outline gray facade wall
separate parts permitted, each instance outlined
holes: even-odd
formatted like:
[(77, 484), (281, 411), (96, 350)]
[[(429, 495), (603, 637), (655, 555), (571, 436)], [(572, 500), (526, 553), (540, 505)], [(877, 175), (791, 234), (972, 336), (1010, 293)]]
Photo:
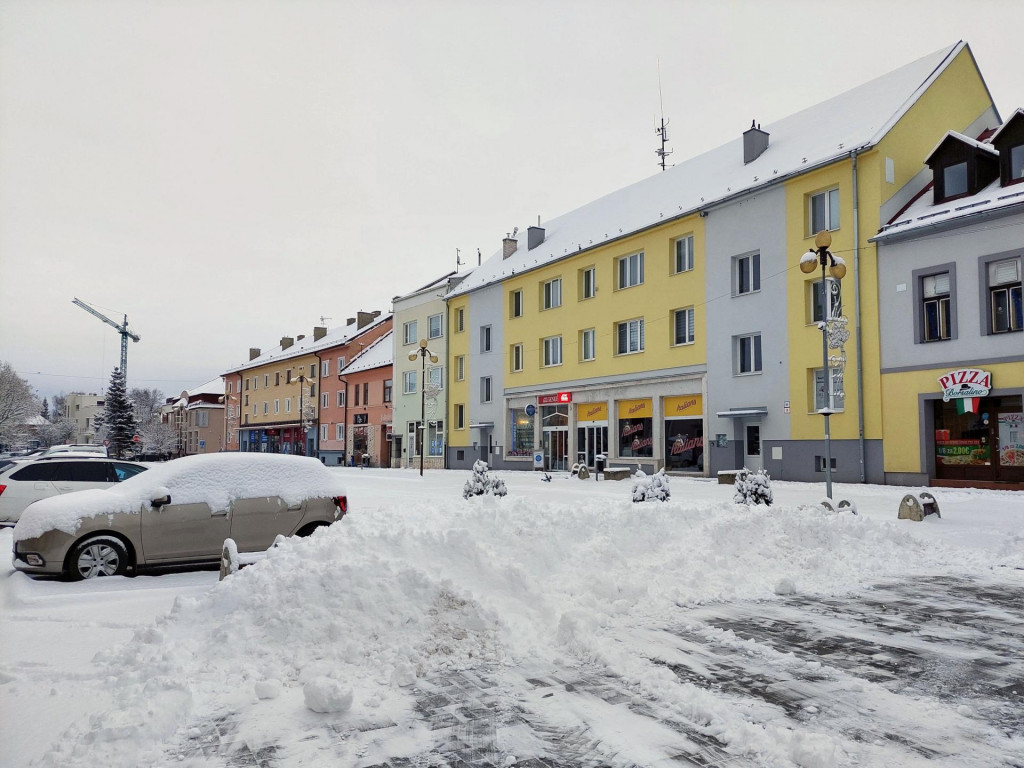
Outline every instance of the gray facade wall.
[[(709, 211), (706, 223), (707, 329), (697, 329), (707, 335), (707, 395), (708, 433), (704, 438), (710, 446), (711, 472), (742, 467), (745, 460), (744, 436), (746, 423), (760, 423), (763, 460), (766, 456), (769, 441), (786, 441), (790, 436), (788, 414), (783, 413), (783, 404), (789, 397), (786, 281), (785, 272), (800, 255), (787, 253), (785, 193), (783, 186), (779, 186)], [(734, 375), (735, 346), (732, 337), (752, 333), (761, 333), (762, 374)], [(760, 290), (746, 295), (734, 296), (735, 257), (760, 253)], [(745, 407), (766, 407), (768, 412), (756, 419), (718, 418), (716, 412)], [(725, 447), (715, 445), (715, 435), (725, 434), (729, 442)]]

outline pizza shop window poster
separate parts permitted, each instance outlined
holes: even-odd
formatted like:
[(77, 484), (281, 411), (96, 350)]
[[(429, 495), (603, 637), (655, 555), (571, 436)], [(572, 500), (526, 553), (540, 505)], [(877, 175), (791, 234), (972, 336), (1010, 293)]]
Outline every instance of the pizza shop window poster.
[(653, 404), (651, 399), (617, 401), (618, 411), (619, 457), (653, 457)]

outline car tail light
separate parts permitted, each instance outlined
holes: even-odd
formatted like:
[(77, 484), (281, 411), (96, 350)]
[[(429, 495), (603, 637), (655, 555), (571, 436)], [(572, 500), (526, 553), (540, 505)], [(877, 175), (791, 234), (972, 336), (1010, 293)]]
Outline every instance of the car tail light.
[(347, 513), (347, 496), (340, 496), (332, 498), (336, 505), (340, 510), (342, 515)]
[(6, 485), (0, 484), (0, 495), (2, 495), (6, 488)]

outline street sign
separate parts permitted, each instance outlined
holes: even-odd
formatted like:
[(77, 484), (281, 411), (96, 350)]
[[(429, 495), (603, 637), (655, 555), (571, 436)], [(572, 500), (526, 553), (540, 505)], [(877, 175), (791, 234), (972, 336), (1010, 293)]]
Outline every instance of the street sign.
[(132, 442), (137, 443), (141, 442), (141, 438), (139, 435), (135, 435), (132, 439)]
[(103, 444), (105, 447), (109, 447), (110, 443), (109, 440), (105, 440), (104, 439)]

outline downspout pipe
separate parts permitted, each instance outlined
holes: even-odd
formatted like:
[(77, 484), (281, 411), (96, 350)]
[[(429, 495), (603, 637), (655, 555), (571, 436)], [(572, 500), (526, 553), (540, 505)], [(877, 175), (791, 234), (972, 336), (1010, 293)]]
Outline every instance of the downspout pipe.
[(858, 153), (855, 148), (851, 153), (852, 169), (854, 245), (855, 301), (855, 338), (857, 363), (858, 433), (860, 472), (859, 482), (866, 483), (866, 448), (865, 435), (863, 353), (861, 319), (861, 281), (860, 258), (859, 208), (858, 167)]

